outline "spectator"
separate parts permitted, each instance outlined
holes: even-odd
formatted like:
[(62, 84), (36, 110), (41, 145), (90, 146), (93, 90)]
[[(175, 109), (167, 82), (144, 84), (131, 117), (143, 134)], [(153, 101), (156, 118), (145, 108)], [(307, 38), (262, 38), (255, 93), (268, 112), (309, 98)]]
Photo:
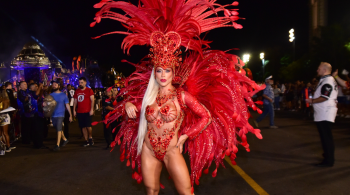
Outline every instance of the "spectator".
[(28, 126), (32, 129), (30, 130), (31, 136), (34, 146), (34, 148), (41, 149), (47, 149), (47, 147), (43, 145), (44, 133), (44, 129), (46, 124), (43, 113), (43, 105), (42, 89), (43, 85), (41, 83), (39, 86), (35, 83), (31, 83), (29, 87), (29, 91), (28, 93), (31, 104), (31, 110), (29, 115), (28, 113), (28, 117), (30, 121), (30, 126)]
[(18, 104), (21, 121), (21, 131), (22, 143), (25, 144), (29, 144), (31, 143), (30, 134), (32, 122), (29, 117), (30, 117), (32, 108), (31, 109), (31, 104), (27, 90), (27, 84), (25, 81), (21, 81), (19, 84), (19, 90), (17, 96), (17, 104)]
[[(6, 146), (5, 151), (6, 152), (11, 152), (11, 150), (17, 148), (15, 147), (11, 147), (10, 144), (10, 137), (8, 132), (9, 128), (9, 123), (10, 125), (11, 121), (10, 117), (8, 113), (1, 113), (0, 116), (0, 137), (2, 137), (2, 135)], [(1, 111), (10, 107), (10, 102), (9, 98), (5, 89), (0, 89), (0, 111)]]
[[(17, 102), (16, 98), (14, 94), (14, 90), (11, 82), (6, 82), (5, 87), (6, 87), (6, 91), (10, 101), (10, 106), (17, 110), (18, 108)], [(15, 130), (14, 133), (14, 135), (17, 139), (20, 135), (20, 128), (19, 124), (20, 122), (18, 114), (18, 112), (14, 111), (10, 112), (9, 113), (10, 117)]]
[(294, 111), (292, 108), (293, 108), (294, 94), (294, 86), (290, 83), (288, 83), (286, 94), (286, 97), (287, 109)]
[(98, 105), (100, 111), (102, 108), (102, 102), (101, 104), (102, 100), (102, 91), (100, 90), (98, 90), (98, 98), (99, 96)]
[(254, 122), (257, 127), (258, 127), (258, 123), (266, 117), (266, 115), (269, 115), (270, 119), (270, 127), (271, 129), (275, 129), (279, 128), (274, 124), (274, 110), (273, 106), (274, 98), (274, 94), (272, 86), (270, 86), (274, 84), (274, 82), (271, 75), (270, 77), (269, 77), (265, 80), (266, 86), (266, 87), (263, 92), (263, 112)]
[[(112, 96), (112, 92), (111, 91), (112, 87), (111, 87), (106, 90), (105, 95), (102, 99), (102, 120), (104, 120), (106, 119), (106, 115), (111, 111), (115, 109), (113, 107), (113, 103), (111, 100)], [(112, 146), (110, 146), (112, 137), (112, 132), (111, 127), (110, 125), (107, 129), (107, 126), (104, 122), (104, 135), (107, 145), (106, 149), (108, 149)]]
[[(52, 118), (53, 127), (56, 129), (57, 133), (57, 143), (53, 149), (53, 151), (59, 151), (61, 147), (65, 146), (69, 141), (68, 140), (65, 136), (63, 131), (62, 130), (62, 123), (64, 119), (66, 110), (69, 114), (69, 120), (71, 123), (72, 119), (72, 115), (70, 109), (69, 102), (68, 98), (66, 94), (60, 91), (61, 84), (58, 80), (54, 80), (52, 85), (52, 89), (53, 93), (50, 94), (54, 99), (57, 103), (56, 107), (53, 113), (51, 118)], [(61, 138), (63, 141), (61, 145), (60, 146), (60, 142)]]
[(86, 86), (87, 82), (85, 77), (81, 77), (80, 79), (79, 77), (79, 89), (77, 89), (74, 95), (74, 106), (73, 110), (74, 114), (77, 118), (79, 123), (79, 127), (82, 129), (84, 137), (87, 143), (83, 146), (85, 147), (90, 146), (94, 144), (92, 137), (92, 127), (91, 123), (92, 121), (92, 117), (94, 113), (94, 94), (93, 90), (87, 87)]
[[(305, 118), (303, 119), (306, 119), (312, 116), (311, 113), (312, 115), (312, 108), (310, 104), (309, 105), (307, 108), (306, 103), (306, 99), (312, 98), (312, 96), (313, 92), (311, 83), (309, 82), (303, 90), (302, 93), (302, 104), (304, 104), (304, 106), (305, 110), (304, 108)], [(308, 97), (307, 97), (305, 92), (307, 91), (307, 93)]]
[(68, 84), (67, 87), (67, 93), (70, 106), (71, 112), (73, 112), (74, 100), (74, 92), (75, 94), (74, 90), (70, 84)]
[(273, 88), (274, 96), (275, 110), (280, 110), (280, 97), (281, 91), (278, 87), (277, 85), (278, 84), (274, 85), (274, 90)]
[(324, 153), (324, 160), (320, 163), (314, 166), (321, 167), (332, 167), (334, 163), (334, 144), (331, 126), (335, 119), (337, 111), (337, 105), (336, 101), (337, 97), (337, 92), (335, 79), (331, 76), (332, 66), (328, 63), (322, 62), (318, 68), (317, 73), (321, 78), (320, 83), (317, 87), (315, 92), (313, 98), (307, 99), (306, 102), (311, 103), (314, 109), (314, 120), (320, 135), (321, 140)]

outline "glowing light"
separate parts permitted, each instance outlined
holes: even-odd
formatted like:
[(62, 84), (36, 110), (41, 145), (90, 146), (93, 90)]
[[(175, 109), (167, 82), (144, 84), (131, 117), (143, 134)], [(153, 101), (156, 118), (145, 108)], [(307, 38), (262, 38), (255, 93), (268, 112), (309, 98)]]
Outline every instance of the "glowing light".
[(65, 66), (65, 65), (60, 59), (50, 52), (51, 51), (47, 49), (39, 40), (32, 36), (30, 37), (35, 41), (42, 47), (45, 49), (47, 50), (45, 51), (47, 51), (55, 58), (63, 65)]
[(289, 41), (292, 42), (296, 39), (295, 38), (294, 31), (295, 33), (294, 29), (291, 29), (289, 32)]
[(250, 54), (244, 54), (243, 57), (243, 62), (245, 63), (249, 62), (250, 58)]
[(260, 53), (260, 59), (263, 60), (265, 56), (264, 57), (265, 54), (264, 53)]

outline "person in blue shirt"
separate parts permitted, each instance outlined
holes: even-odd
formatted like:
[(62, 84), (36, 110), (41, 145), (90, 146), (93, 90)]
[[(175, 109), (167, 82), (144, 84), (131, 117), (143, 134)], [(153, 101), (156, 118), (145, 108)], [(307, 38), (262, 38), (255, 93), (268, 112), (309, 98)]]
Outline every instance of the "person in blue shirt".
[(274, 124), (274, 109), (273, 105), (274, 101), (274, 94), (272, 84), (273, 86), (274, 82), (272, 78), (272, 75), (265, 80), (266, 86), (266, 87), (263, 92), (263, 112), (254, 122), (257, 127), (258, 127), (258, 123), (264, 119), (267, 115), (269, 115), (270, 121), (270, 127), (271, 129), (275, 129), (279, 128)]
[[(50, 94), (54, 99), (57, 103), (56, 107), (51, 117), (52, 123), (57, 132), (57, 143), (56, 145), (53, 149), (53, 151), (59, 151), (61, 147), (65, 146), (68, 142), (68, 140), (65, 136), (63, 131), (62, 130), (62, 123), (64, 119), (66, 108), (69, 113), (69, 121), (72, 122), (72, 116), (67, 95), (63, 92), (60, 91), (61, 84), (58, 80), (54, 80), (52, 84), (52, 93)], [(63, 141), (61, 145), (60, 146), (60, 142), (61, 138)]]

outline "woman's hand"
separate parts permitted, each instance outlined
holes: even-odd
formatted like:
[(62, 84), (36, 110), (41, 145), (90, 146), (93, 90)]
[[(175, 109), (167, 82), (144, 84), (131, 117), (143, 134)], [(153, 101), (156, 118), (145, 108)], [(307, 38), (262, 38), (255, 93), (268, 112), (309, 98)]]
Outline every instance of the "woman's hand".
[(129, 102), (128, 101), (125, 105), (125, 110), (129, 118), (136, 118), (137, 116), (136, 112), (138, 112), (138, 110), (135, 105)]
[(178, 140), (178, 142), (176, 146), (178, 148), (180, 148), (180, 153), (184, 152), (183, 151), (183, 145), (188, 138), (189, 137), (185, 134), (183, 135), (181, 135)]

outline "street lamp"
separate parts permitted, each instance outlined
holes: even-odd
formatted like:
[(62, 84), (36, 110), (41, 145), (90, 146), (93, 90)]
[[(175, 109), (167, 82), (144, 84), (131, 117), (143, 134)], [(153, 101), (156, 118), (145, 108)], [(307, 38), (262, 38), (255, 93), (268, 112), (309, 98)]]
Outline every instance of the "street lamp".
[(289, 39), (290, 37), (289, 41), (292, 42), (296, 39), (295, 38), (294, 32), (295, 32), (293, 28), (289, 31)]
[(262, 77), (264, 81), (264, 72), (265, 58), (265, 54), (264, 53), (260, 53), (260, 58), (262, 61)]
[(289, 31), (289, 40), (292, 44), (293, 42), (293, 60), (295, 60), (295, 32), (293, 28)]
[(243, 57), (243, 61), (245, 64), (249, 62), (250, 56), (250, 54), (244, 54)]

